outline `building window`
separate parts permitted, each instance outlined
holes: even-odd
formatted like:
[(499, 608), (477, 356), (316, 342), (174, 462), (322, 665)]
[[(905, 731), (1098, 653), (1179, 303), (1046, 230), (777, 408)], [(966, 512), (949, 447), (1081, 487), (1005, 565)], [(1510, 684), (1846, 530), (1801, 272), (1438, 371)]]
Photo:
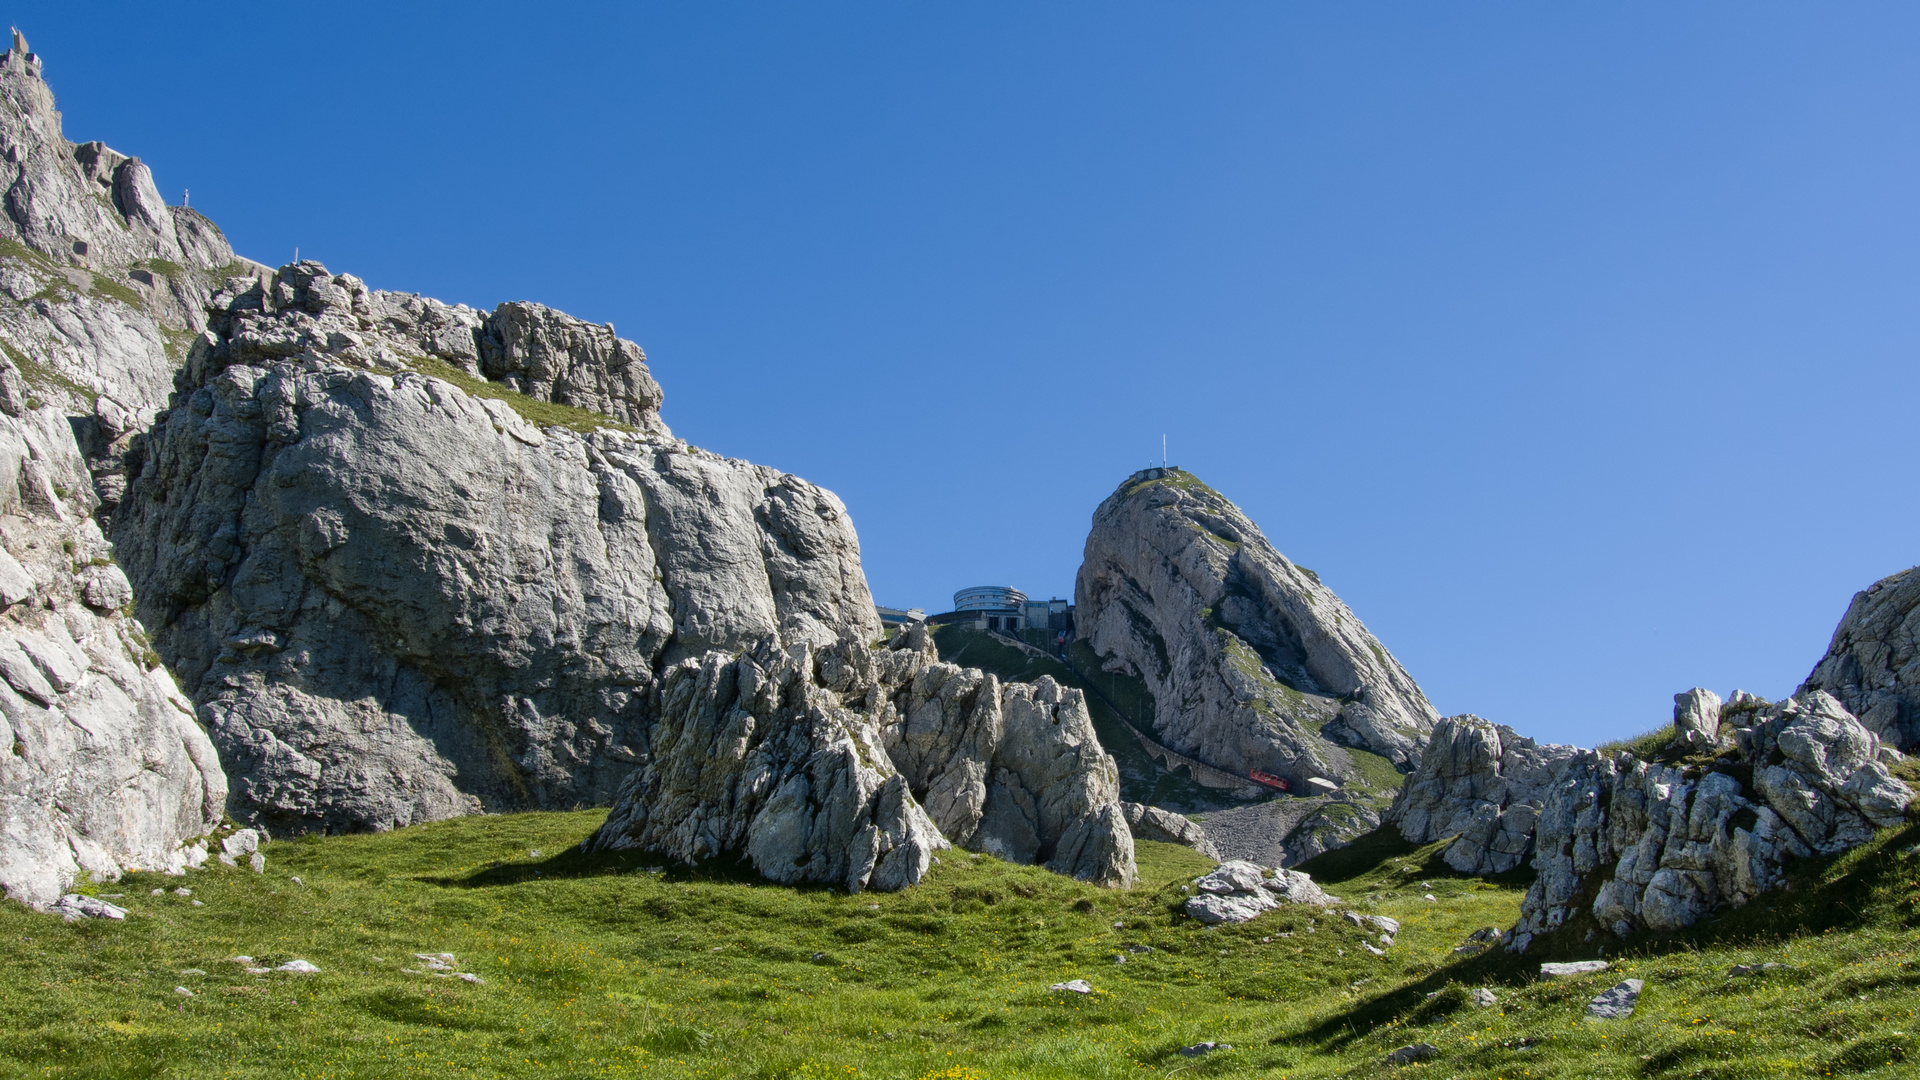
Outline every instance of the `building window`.
[(1000, 618), (991, 615), (987, 620), (989, 630), (998, 630), (1000, 627)]

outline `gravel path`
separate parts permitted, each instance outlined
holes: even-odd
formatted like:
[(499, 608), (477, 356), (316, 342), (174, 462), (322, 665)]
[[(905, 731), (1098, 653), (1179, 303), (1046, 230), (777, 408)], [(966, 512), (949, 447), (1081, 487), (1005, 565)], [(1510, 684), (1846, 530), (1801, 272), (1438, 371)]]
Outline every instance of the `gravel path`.
[(1223, 860), (1246, 860), (1267, 867), (1283, 866), (1284, 854), (1283, 840), (1299, 822), (1328, 801), (1322, 798), (1280, 798), (1261, 803), (1202, 815), (1200, 823), (1208, 838), (1220, 852)]

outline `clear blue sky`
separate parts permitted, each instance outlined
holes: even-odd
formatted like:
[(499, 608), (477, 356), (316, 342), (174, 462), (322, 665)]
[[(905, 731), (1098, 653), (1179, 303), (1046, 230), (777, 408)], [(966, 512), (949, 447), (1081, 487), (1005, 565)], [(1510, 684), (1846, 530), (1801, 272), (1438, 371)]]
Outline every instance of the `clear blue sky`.
[(702, 446), (796, 472), (838, 492), (853, 512), (878, 600), (942, 610), (954, 588), (983, 582), (1069, 596), (1092, 508), (1169, 437), (1173, 458), (1239, 502), (1283, 552), (1319, 572), (1413, 673), (1442, 712), (1473, 711), (1543, 737), (1586, 744), (1664, 723), (1674, 693), (1695, 685), (1785, 695), (1810, 670), (1854, 591), (1919, 561), (1920, 7), (1892, 4), (998, 4), (86, 5), (12, 4), (60, 97), (70, 139), (100, 139), (148, 161), (170, 202), (185, 188), (247, 256), (278, 264), (300, 251), (379, 286), (483, 305), (524, 297), (616, 326), (648, 350), (675, 432)]

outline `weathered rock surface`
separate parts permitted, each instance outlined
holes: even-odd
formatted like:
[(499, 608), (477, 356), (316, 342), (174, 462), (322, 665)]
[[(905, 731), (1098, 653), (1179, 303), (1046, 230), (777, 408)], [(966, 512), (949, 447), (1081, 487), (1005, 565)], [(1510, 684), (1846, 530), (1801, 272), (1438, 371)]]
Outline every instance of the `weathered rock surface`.
[(1599, 1021), (1628, 1018), (1632, 1015), (1644, 988), (1643, 979), (1626, 979), (1593, 998), (1586, 1008), (1586, 1019)]
[(407, 365), (432, 348), (449, 367), (479, 355), (486, 317), (365, 289), (356, 279), (304, 262), (215, 297), (221, 308), (190, 354), (178, 400), (135, 450), (135, 472), (114, 535), (160, 653), (191, 692), (234, 780), (235, 810), (281, 830), (385, 828), (482, 810), (606, 803), (645, 752), (656, 670), (686, 657), (778, 639), (782, 645), (832, 643), (843, 629), (880, 636), (849, 519), (833, 495), (787, 474), (693, 449), (669, 439), (651, 408), (659, 396), (635, 352), (620, 376), (594, 381), (589, 362), (625, 351), (595, 345), (563, 363), (544, 350), (555, 341), (597, 341), (595, 329), (538, 308), (513, 315), (538, 327), (498, 350), (523, 358), (528, 389), (561, 397), (568, 386), (623, 386), (632, 428), (535, 426), (508, 401), (478, 395)]
[(1831, 696), (1819, 690), (1774, 705), (1739, 697), (1721, 712), (1721, 733), (1730, 727), (1735, 747), (1704, 772), (1640, 760), (1625, 752), (1609, 755), (1583, 750), (1568, 761), (1556, 778), (1540, 816), (1534, 865), (1539, 874), (1525, 899), (1508, 948), (1523, 952), (1537, 936), (1566, 924), (1582, 895), (1593, 895), (1589, 910), (1600, 926), (1622, 936), (1642, 927), (1665, 931), (1687, 926), (1721, 906), (1737, 906), (1784, 884), (1783, 862), (1791, 855), (1836, 854), (1871, 839), (1876, 828), (1899, 824), (1914, 793), (1881, 762), (1879, 740)]
[(1920, 567), (1888, 576), (1855, 596), (1835, 632), (1828, 650), (1800, 689), (1800, 695), (1820, 689), (1836, 698), (1884, 743), (1902, 752), (1920, 751)]
[(1463, 873), (1493, 874), (1515, 869), (1532, 853), (1535, 827), (1558, 772), (1578, 751), (1572, 746), (1543, 745), (1473, 715), (1444, 718), (1435, 728), (1420, 765), (1396, 797), (1387, 819), (1397, 824), (1406, 840), (1423, 845), (1451, 836), (1458, 837), (1442, 856), (1449, 865)]
[(1035, 684), (1001, 683), (991, 674), (941, 663), (922, 626), (875, 650), (852, 632), (822, 650), (803, 645), (782, 650), (769, 641), (739, 659), (715, 652), (683, 661), (660, 679), (661, 706), (648, 763), (626, 784), (608, 821), (590, 842), (600, 849), (643, 848), (686, 861), (743, 853), (764, 876), (780, 881), (832, 883), (849, 889), (897, 889), (921, 880), (933, 851), (952, 843), (1107, 885), (1127, 885), (1134, 880), (1132, 837), (1118, 800), (1118, 769), (1099, 746), (1082, 694), (1044, 678)]
[(1175, 750), (1241, 774), (1256, 768), (1286, 778), (1298, 793), (1316, 775), (1347, 783), (1362, 775), (1344, 747), (1363, 748), (1410, 769), (1417, 761), (1437, 716), (1411, 678), (1338, 598), (1311, 573), (1286, 560), (1234, 504), (1182, 470), (1137, 472), (1097, 509), (1076, 584), (1077, 631), (1114, 669), (1140, 673), (1153, 694), (1158, 737)]
[(1337, 898), (1329, 896), (1304, 872), (1282, 869), (1270, 872), (1256, 864), (1243, 861), (1230, 861), (1221, 864), (1207, 874), (1195, 879), (1193, 885), (1197, 893), (1183, 905), (1187, 915), (1205, 924), (1236, 923), (1248, 921), (1265, 911), (1290, 903), (1329, 906), (1339, 902)]
[(1218, 861), (1221, 857), (1204, 828), (1183, 815), (1141, 803), (1121, 802), (1122, 809), (1134, 838), (1177, 844), (1193, 848), (1200, 853)]
[(151, 655), (141, 628), (124, 610), (131, 594), (91, 513), (95, 498), (66, 417), (52, 405), (28, 408), (29, 389), (12, 362), (0, 358), (0, 745), (10, 749), (0, 755), (0, 884), (12, 899), (38, 905), (52, 904), (84, 873), (107, 880), (130, 868), (179, 872), (188, 864), (186, 841), (210, 831), (220, 820), (227, 785), (213, 747), (192, 717), (192, 707)]
[(167, 402), (184, 339), (205, 325), (205, 299), (227, 275), (252, 273), (261, 268), (235, 256), (217, 228), (193, 210), (163, 204), (147, 165), (98, 143), (67, 143), (51, 91), (40, 75), (41, 61), (16, 40), (14, 48), (0, 56), (0, 142), (7, 185), (0, 225), (0, 339), (20, 363), (35, 397), (66, 410), (108, 513), (120, 497), (120, 458), (128, 443)]

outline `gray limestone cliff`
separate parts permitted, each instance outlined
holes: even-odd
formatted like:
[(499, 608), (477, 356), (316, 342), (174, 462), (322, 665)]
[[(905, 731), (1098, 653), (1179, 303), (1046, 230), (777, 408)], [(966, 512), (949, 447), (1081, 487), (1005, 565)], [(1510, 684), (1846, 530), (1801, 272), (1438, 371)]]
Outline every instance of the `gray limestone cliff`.
[(1174, 750), (1243, 776), (1255, 768), (1287, 779), (1296, 793), (1309, 793), (1313, 777), (1345, 783), (1365, 775), (1351, 750), (1380, 755), (1403, 769), (1415, 766), (1438, 715), (1409, 675), (1316, 575), (1286, 560), (1236, 505), (1180, 469), (1151, 469), (1131, 477), (1097, 508), (1076, 583), (1076, 630), (1113, 669), (1139, 673), (1153, 693), (1158, 737)]
[[(772, 637), (783, 645), (832, 643), (845, 628), (880, 636), (846, 509), (831, 494), (788, 474), (698, 450), (672, 439), (656, 414), (661, 395), (637, 349), (603, 329), (533, 305), (504, 305), (490, 315), (373, 289), (305, 262), (218, 293), (210, 326), (192, 345), (175, 403), (136, 445), (113, 535), (159, 652), (195, 699), (233, 780), (235, 812), (285, 830), (380, 829), (471, 812), (606, 803), (647, 749), (652, 697), (662, 667), (709, 650), (738, 650)], [(486, 371), (515, 373), (524, 394), (480, 377)]]
[(1828, 650), (1800, 689), (1802, 694), (1820, 689), (1834, 696), (1882, 740), (1904, 752), (1920, 751), (1920, 567), (1892, 575), (1856, 594), (1834, 634)]
[(953, 844), (1113, 887), (1134, 881), (1133, 839), (1118, 797), (1118, 769), (1097, 743), (1082, 694), (1045, 678), (1034, 684), (1001, 683), (991, 674), (940, 662), (922, 626), (876, 648), (851, 632), (822, 650), (803, 642), (783, 649), (770, 639), (743, 655), (715, 652), (682, 661), (662, 678), (651, 757), (628, 781), (606, 823), (590, 843), (602, 849), (643, 849), (688, 861), (739, 854), (770, 880), (892, 890), (919, 882), (935, 851)]
[(221, 821), (227, 785), (214, 748), (131, 613), (131, 591), (97, 520), (120, 495), (120, 461), (128, 442), (167, 401), (181, 342), (200, 324), (203, 300), (234, 256), (217, 230), (196, 213), (162, 203), (146, 165), (97, 143), (68, 143), (38, 58), (18, 36), (0, 59), (0, 168), (6, 186), (0, 231), (0, 550), (0, 747), (0, 887), (13, 899), (44, 906), (85, 877), (108, 880), (131, 868), (176, 872), (207, 854), (197, 842)]

